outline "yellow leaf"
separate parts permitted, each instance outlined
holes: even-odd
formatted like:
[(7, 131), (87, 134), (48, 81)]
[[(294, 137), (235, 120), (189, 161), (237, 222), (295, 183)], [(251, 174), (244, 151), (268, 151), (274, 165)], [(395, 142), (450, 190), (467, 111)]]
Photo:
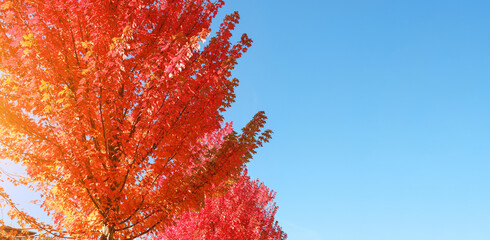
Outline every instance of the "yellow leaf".
[(43, 96), (42, 100), (40, 100), (44, 102), (48, 100), (49, 100), (50, 97), (48, 93), (44, 93)]
[(4, 9), (7, 9), (11, 7), (13, 4), (11, 1), (9, 1), (5, 2), (1, 7)]
[(4, 79), (3, 84), (2, 82), (2, 86), (8, 85), (11, 81), (11, 80), (10, 76), (6, 76)]
[(49, 113), (52, 109), (53, 108), (49, 105), (47, 105), (43, 110), (44, 112)]
[(26, 47), (32, 47), (34, 43), (34, 37), (33, 33), (30, 33), (23, 36), (24, 41), (23, 39), (20, 43), (21, 46)]

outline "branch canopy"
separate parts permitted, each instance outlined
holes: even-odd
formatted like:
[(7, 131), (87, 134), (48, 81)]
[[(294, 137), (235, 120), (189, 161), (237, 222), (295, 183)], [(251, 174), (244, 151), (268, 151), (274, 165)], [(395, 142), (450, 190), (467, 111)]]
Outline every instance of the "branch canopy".
[[(234, 90), (239, 81), (231, 77), (231, 71), (252, 42), (245, 33), (236, 45), (230, 42), (231, 33), (240, 18), (237, 12), (226, 16), (214, 37), (209, 38), (211, 21), (225, 2), (205, 0), (187, 1), (181, 0), (4, 0), (0, 4), (0, 158), (10, 159), (25, 166), (28, 176), (19, 182), (33, 185), (43, 198), (42, 207), (53, 216), (55, 226), (40, 225), (59, 235), (87, 239), (102, 237), (106, 239), (134, 238), (152, 231), (162, 230), (164, 225), (187, 210), (200, 208), (205, 195), (217, 185), (238, 174), (257, 148), (269, 139), (271, 132), (261, 130), (267, 117), (260, 111), (240, 133), (233, 131), (231, 123), (225, 123), (222, 114), (235, 99)], [(36, 220), (23, 213), (16, 216), (36, 226)]]

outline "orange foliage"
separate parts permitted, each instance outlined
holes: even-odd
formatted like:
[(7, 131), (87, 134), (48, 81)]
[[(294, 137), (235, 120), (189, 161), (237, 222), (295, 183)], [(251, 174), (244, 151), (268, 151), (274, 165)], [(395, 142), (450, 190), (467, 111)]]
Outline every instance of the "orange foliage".
[[(234, 100), (234, 89), (238, 84), (238, 80), (231, 78), (231, 70), (252, 42), (245, 34), (237, 44), (230, 43), (231, 33), (239, 18), (237, 12), (227, 16), (214, 37), (204, 44), (210, 32), (210, 23), (225, 2), (205, 0), (187, 1), (179, 0), (2, 0), (0, 6), (0, 158), (10, 159), (25, 166), (28, 176), (19, 183), (32, 183), (43, 198), (42, 207), (53, 216), (55, 226), (39, 223), (27, 214), (17, 211), (14, 215), (28, 224), (61, 237), (69, 236), (84, 239), (122, 239), (138, 237), (152, 231), (161, 231), (164, 225), (184, 212), (200, 207), (205, 194), (232, 176), (237, 176), (257, 147), (270, 138), (270, 130), (260, 132), (267, 117), (260, 111), (239, 134), (229, 129), (230, 125), (224, 125), (222, 113)], [(219, 144), (204, 139), (220, 134)]]

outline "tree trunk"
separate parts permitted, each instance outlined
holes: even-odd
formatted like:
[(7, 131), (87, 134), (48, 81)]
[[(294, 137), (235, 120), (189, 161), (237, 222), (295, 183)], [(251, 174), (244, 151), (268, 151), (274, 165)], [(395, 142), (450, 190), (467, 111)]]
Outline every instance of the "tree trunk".
[(103, 234), (100, 236), (100, 240), (114, 240), (114, 236), (115, 230), (113, 226), (109, 226), (105, 225), (102, 228), (101, 233)]

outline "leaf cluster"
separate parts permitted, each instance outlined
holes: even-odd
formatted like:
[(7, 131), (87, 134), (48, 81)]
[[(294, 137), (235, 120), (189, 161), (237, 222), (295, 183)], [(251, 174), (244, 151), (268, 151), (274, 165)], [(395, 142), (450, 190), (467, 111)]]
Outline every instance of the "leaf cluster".
[[(231, 124), (223, 124), (223, 113), (235, 99), (234, 90), (239, 81), (231, 77), (231, 71), (252, 41), (244, 34), (238, 43), (230, 43), (232, 32), (239, 19), (238, 13), (227, 15), (214, 37), (209, 38), (211, 22), (224, 2), (220, 0), (173, 1), (123, 0), (2, 0), (0, 4), (0, 157), (26, 166), (27, 177), (15, 182), (30, 185), (39, 191), (43, 199), (42, 206), (53, 218), (55, 226), (44, 225), (22, 211), (14, 211), (16, 218), (53, 236), (86, 239), (132, 239), (154, 231), (162, 231), (165, 225), (183, 213), (201, 207), (205, 195), (211, 193), (216, 186), (239, 174), (256, 149), (269, 140), (271, 131), (262, 131), (266, 116), (260, 111), (239, 134), (231, 130)], [(213, 135), (218, 141), (203, 141)]]

